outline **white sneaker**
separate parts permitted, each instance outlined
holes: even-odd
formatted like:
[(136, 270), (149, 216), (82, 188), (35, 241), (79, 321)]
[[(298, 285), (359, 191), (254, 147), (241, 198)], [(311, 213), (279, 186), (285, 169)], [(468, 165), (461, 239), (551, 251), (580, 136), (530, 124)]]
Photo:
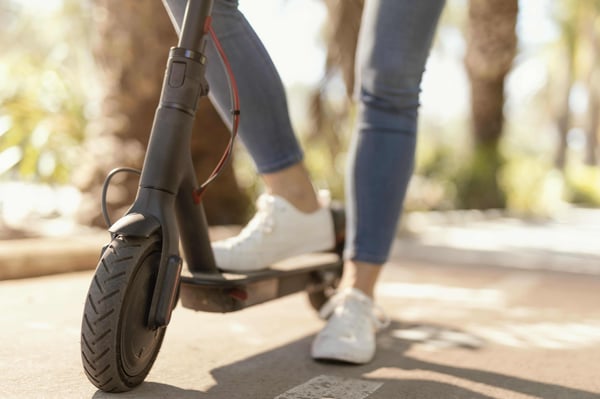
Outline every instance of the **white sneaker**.
[(212, 246), (217, 267), (226, 271), (241, 272), (254, 271), (266, 268), (272, 264), (287, 258), (313, 252), (328, 250), (334, 248), (335, 236), (332, 216), (327, 203), (313, 213), (304, 213), (298, 210), (282, 197), (264, 194), (257, 199), (257, 213), (242, 231), (236, 236), (225, 240), (213, 242)]
[[(377, 331), (389, 325), (389, 320), (380, 308), (375, 306), (372, 300), (358, 289), (349, 288), (335, 294), (320, 310), (320, 317), (327, 320), (327, 324), (314, 340), (312, 346), (312, 358), (322, 360), (335, 360), (358, 364), (368, 363), (373, 359), (376, 347), (375, 336)], [(376, 313), (380, 314), (379, 318)]]

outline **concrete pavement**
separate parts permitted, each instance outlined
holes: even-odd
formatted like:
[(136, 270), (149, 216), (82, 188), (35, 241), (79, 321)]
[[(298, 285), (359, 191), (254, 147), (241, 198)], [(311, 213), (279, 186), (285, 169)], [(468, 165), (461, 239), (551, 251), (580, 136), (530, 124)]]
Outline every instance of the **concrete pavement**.
[(600, 351), (600, 277), (592, 275), (402, 261), (396, 257), (385, 269), (378, 294), (379, 302), (393, 320), (392, 325), (378, 336), (378, 353), (373, 363), (361, 367), (313, 362), (309, 356), (310, 342), (322, 324), (308, 304), (305, 295), (298, 294), (239, 312), (224, 315), (200, 313), (178, 308), (168, 329), (161, 353), (145, 383), (130, 393), (111, 395), (97, 391), (84, 377), (79, 356), (79, 330), (84, 299), (92, 275), (89, 271), (31, 279), (0, 282), (0, 398), (118, 398), (311, 399), (497, 398), (600, 399), (600, 380), (598, 376)]

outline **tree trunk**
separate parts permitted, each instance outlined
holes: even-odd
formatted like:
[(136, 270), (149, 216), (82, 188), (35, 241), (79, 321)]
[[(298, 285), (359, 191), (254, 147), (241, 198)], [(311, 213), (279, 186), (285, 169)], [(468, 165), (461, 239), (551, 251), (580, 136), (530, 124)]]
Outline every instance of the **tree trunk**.
[(501, 208), (505, 206), (504, 195), (498, 183), (497, 175), (502, 163), (498, 148), (503, 129), (504, 84), (505, 78), (511, 67), (516, 51), (517, 38), (515, 30), (518, 7), (518, 0), (470, 0), (469, 5), (469, 25), (468, 46), (465, 61), (471, 86), (472, 127), (475, 151), (470, 176), (467, 176), (461, 195), (465, 206), (480, 208)]
[[(332, 161), (339, 152), (341, 144), (339, 137), (339, 130), (340, 121), (348, 117), (348, 110), (355, 83), (355, 62), (358, 38), (361, 22), (362, 12), (364, 5), (364, 0), (324, 0), (327, 11), (327, 20), (324, 31), (324, 35), (327, 51), (324, 75), (319, 85), (314, 91), (310, 100), (310, 111), (312, 123), (309, 133), (309, 141), (321, 138), (326, 134), (325, 138), (332, 153)], [(337, 112), (328, 107), (326, 95), (327, 85), (336, 73), (340, 73), (344, 82), (348, 99), (347, 105)]]
[[(570, 89), (572, 86), (572, 82), (565, 83), (566, 87), (563, 89), (562, 102), (556, 121), (556, 125), (558, 132), (558, 142), (554, 161), (555, 167), (563, 171), (567, 162), (567, 149), (568, 147), (567, 138), (571, 123), (570, 109), (569, 104), (569, 97)], [(570, 67), (566, 66), (566, 70)]]
[(348, 95), (353, 94), (355, 79), (355, 62), (357, 43), (361, 22), (362, 12), (364, 5), (364, 0), (324, 0), (328, 11), (328, 19), (326, 29), (327, 54), (326, 63), (326, 74), (328, 74), (334, 69), (340, 69), (345, 83)]
[[(325, 178), (330, 189), (335, 196), (344, 194), (343, 183), (339, 178), (339, 174), (335, 172), (339, 166), (339, 155), (344, 152), (345, 142), (344, 138), (350, 128), (352, 104), (351, 98), (355, 84), (355, 62), (358, 38), (361, 22), (364, 0), (322, 0), (327, 9), (327, 19), (323, 28), (323, 34), (327, 52), (324, 74), (319, 85), (314, 90), (309, 101), (310, 123), (308, 133), (305, 137), (307, 145), (313, 148), (325, 148), (328, 154), (327, 160), (330, 173), (326, 173)], [(329, 84), (336, 76), (341, 76), (346, 89), (346, 97), (345, 102), (340, 103), (329, 98)]]
[(590, 69), (588, 77), (589, 103), (589, 119), (587, 129), (587, 134), (585, 160), (586, 164), (592, 166), (598, 165), (598, 134), (600, 122), (600, 95), (598, 91), (600, 88), (600, 69), (597, 65), (600, 58), (600, 41), (598, 38), (598, 32), (596, 26), (596, 21), (598, 18), (598, 12), (594, 9), (592, 15), (588, 20), (587, 33), (590, 43), (590, 47), (592, 52), (590, 65)]
[(563, 171), (567, 162), (567, 150), (568, 146), (567, 139), (568, 133), (571, 126), (571, 115), (569, 101), (570, 94), (574, 79), (574, 68), (575, 48), (574, 37), (567, 36), (567, 46), (565, 53), (564, 65), (562, 69), (563, 72), (559, 84), (560, 86), (558, 90), (560, 95), (558, 108), (556, 118), (556, 125), (558, 132), (558, 143), (554, 160), (555, 167)]
[(585, 154), (585, 163), (590, 166), (598, 166), (598, 134), (600, 123), (600, 97), (595, 89), (596, 86), (590, 86), (590, 99), (589, 108), (590, 106), (589, 124), (587, 128), (586, 153)]
[[(177, 44), (177, 38), (171, 23), (160, 1), (141, 2), (133, 1), (95, 0), (94, 7), (96, 37), (92, 46), (102, 81), (102, 92), (100, 98), (100, 115), (89, 127), (86, 149), (87, 159), (76, 175), (75, 181), (84, 193), (84, 201), (80, 213), (82, 222), (103, 225), (99, 209), (101, 183), (109, 170), (117, 166), (141, 167), (161, 89), (169, 48)], [(208, 100), (202, 101), (194, 126), (194, 133), (191, 146), (199, 179), (205, 178), (217, 163), (229, 137), (227, 129)], [(246, 196), (239, 188), (230, 164), (205, 194), (204, 203), (209, 223), (214, 224), (244, 223), (249, 203)], [(137, 191), (138, 177), (134, 175), (124, 175), (114, 179), (114, 184), (109, 191), (108, 201), (113, 219), (121, 215), (131, 204)]]

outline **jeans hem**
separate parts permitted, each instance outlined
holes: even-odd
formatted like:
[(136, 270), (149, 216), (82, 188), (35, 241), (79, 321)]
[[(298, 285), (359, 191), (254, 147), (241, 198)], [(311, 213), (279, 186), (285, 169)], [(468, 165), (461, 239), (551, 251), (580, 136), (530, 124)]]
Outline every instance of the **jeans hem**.
[(346, 251), (344, 254), (344, 259), (347, 260), (369, 263), (382, 266), (383, 264), (387, 262), (388, 258), (387, 256), (383, 256), (359, 251), (357, 252), (352, 252)]
[(260, 174), (265, 174), (274, 173), (282, 170), (288, 167), (295, 165), (303, 160), (303, 153), (297, 153), (277, 161), (262, 165), (257, 165), (257, 169)]

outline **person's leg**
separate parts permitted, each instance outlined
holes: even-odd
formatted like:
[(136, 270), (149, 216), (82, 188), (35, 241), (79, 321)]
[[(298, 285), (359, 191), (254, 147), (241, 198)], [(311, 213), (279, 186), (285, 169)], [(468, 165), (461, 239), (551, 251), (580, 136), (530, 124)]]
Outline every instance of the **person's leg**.
[(304, 213), (311, 213), (317, 211), (320, 207), (309, 175), (303, 163), (299, 162), (285, 169), (271, 173), (267, 173), (262, 175), (263, 180), (268, 194), (279, 196), (284, 198), (292, 204), (295, 208)]
[(344, 273), (339, 291), (324, 308), (321, 315), (329, 321), (313, 342), (312, 357), (319, 359), (332, 359), (356, 363), (367, 363), (375, 355), (375, 330), (383, 325), (378, 320), (373, 300), (374, 289), (383, 264), (387, 259), (395, 233), (405, 193), (413, 168), (420, 86), (421, 78), (444, 0), (367, 0), (363, 14), (357, 60), (357, 70), (360, 106), (357, 129), (352, 146), (347, 178), (347, 226)]
[(346, 259), (344, 262), (344, 268), (342, 278), (339, 285), (338, 290), (343, 290), (347, 288), (353, 288), (359, 290), (370, 298), (374, 298), (374, 291), (382, 268), (382, 264), (377, 264)]
[[(237, 237), (211, 243), (218, 267), (225, 270), (243, 272), (265, 268), (278, 261), (291, 256), (330, 249), (334, 246), (334, 234), (332, 217), (328, 209), (320, 205), (309, 177), (302, 161), (302, 154), (290, 123), (284, 88), (278, 74), (261, 42), (237, 7), (237, 0), (216, 0), (213, 11), (213, 27), (228, 57), (238, 85), (241, 111), (239, 133), (265, 183), (266, 191), (257, 202), (257, 213)], [(207, 78), (210, 88), (210, 96), (224, 120), (228, 120), (230, 109), (230, 95), (224, 68), (215, 61), (218, 56), (214, 47), (210, 45), (207, 50), (207, 57), (211, 60), (207, 68)]]
[[(233, 72), (238, 84), (241, 110), (239, 132), (240, 137), (250, 154), (264, 180), (268, 193), (283, 197), (302, 212), (315, 212), (318, 208), (318, 202), (308, 174), (302, 162), (303, 155), (292, 128), (289, 116), (284, 88), (277, 72), (261, 42), (243, 15), (238, 9), (238, 0), (215, 0), (213, 12), (213, 27), (230, 61)], [(210, 98), (225, 121), (230, 122), (230, 94), (224, 69), (218, 59), (218, 54), (211, 42), (207, 49), (208, 64), (207, 73), (210, 89)]]
[(444, 0), (421, 0), (417, 2), (393, 0), (367, 0), (363, 14), (359, 43), (356, 72), (360, 81), (357, 86), (360, 104), (357, 128), (351, 149), (347, 172), (346, 197), (349, 201), (347, 208), (348, 216), (346, 256), (349, 271), (342, 282), (343, 286), (355, 286), (371, 297), (381, 266), (387, 259), (397, 226), (405, 194), (413, 169), (417, 124), (417, 114), (421, 79), (439, 16), (444, 4)]

